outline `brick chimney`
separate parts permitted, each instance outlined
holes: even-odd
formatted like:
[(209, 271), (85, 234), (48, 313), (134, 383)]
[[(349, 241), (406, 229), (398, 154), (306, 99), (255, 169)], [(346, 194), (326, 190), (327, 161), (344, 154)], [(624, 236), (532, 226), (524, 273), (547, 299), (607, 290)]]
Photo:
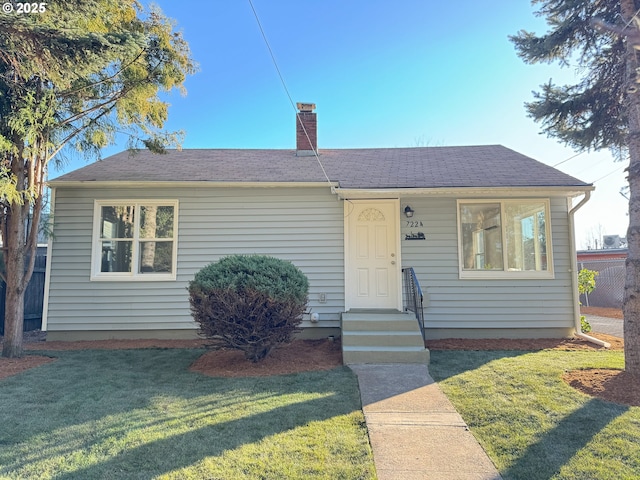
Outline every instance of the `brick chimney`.
[(315, 104), (309, 103), (297, 103), (297, 107), (299, 111), (296, 116), (296, 156), (313, 156), (317, 150), (317, 126), (316, 113), (312, 112), (316, 108)]

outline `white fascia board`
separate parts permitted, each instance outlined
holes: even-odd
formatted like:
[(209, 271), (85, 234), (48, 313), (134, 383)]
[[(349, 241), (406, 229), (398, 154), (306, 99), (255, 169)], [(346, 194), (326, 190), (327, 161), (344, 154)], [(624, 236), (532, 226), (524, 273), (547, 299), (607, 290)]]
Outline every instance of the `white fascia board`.
[(595, 187), (591, 186), (579, 187), (565, 186), (567, 187), (491, 187), (481, 188), (477, 187), (453, 188), (423, 188), (389, 189), (353, 189), (337, 188), (333, 191), (342, 199), (390, 198), (404, 198), (414, 196), (431, 196), (461, 198), (467, 197), (471, 198), (492, 197), (539, 197), (560, 196), (573, 197), (584, 194), (588, 191), (593, 191)]
[(60, 188), (75, 187), (85, 188), (108, 187), (133, 187), (137, 188), (142, 187), (159, 187), (163, 188), (172, 187), (196, 187), (219, 188), (223, 187), (230, 188), (270, 188), (329, 187), (333, 189), (337, 187), (339, 183), (315, 182), (237, 182), (181, 181), (63, 181), (54, 180), (49, 182), (47, 186)]

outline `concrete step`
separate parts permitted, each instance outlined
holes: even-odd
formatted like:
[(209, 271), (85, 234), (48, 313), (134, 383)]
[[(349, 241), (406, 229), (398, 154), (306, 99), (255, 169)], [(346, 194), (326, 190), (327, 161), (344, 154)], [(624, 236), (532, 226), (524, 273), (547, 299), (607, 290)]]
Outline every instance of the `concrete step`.
[(342, 335), (342, 341), (343, 345), (354, 346), (391, 346), (424, 347), (424, 342), (418, 328), (412, 331), (355, 331), (343, 330)]
[(397, 363), (418, 363), (429, 364), (429, 351), (423, 347), (363, 347), (343, 346), (343, 364), (354, 364)]
[(355, 313), (342, 313), (342, 330), (355, 331), (419, 331), (418, 323), (413, 314), (400, 313), (390, 314)]
[(344, 364), (371, 363), (429, 363), (429, 351), (424, 347), (424, 343), (418, 322), (412, 314), (393, 311), (372, 311), (354, 312), (342, 313), (342, 338), (343, 360)]

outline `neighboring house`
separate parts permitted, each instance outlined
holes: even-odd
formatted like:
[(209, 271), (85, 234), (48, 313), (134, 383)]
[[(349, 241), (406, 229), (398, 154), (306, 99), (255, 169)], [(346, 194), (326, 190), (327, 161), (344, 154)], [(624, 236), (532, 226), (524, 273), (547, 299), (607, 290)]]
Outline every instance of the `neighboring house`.
[[(123, 152), (50, 181), (56, 221), (50, 252), (46, 321), (49, 339), (194, 336), (196, 327), (190, 315), (186, 286), (201, 267), (228, 254), (267, 254), (293, 261), (310, 279), (310, 310), (319, 317), (303, 321), (306, 335), (323, 336), (344, 326), (344, 312), (403, 311), (402, 267), (413, 267), (425, 294), (426, 338), (463, 337), (565, 337), (574, 332), (577, 307), (573, 213), (588, 197), (593, 186), (502, 146), (344, 149), (320, 149), (316, 159), (316, 114), (304, 105), (298, 116), (297, 150), (210, 149), (171, 151), (164, 155)], [(577, 196), (584, 196), (582, 203), (572, 206)]]
[[(591, 293), (587, 295), (581, 295), (580, 302), (586, 306), (593, 306), (611, 308), (622, 308), (623, 302), (625, 278), (625, 263), (628, 253), (628, 248), (606, 248), (602, 249), (582, 250), (577, 252), (578, 269), (584, 268), (598, 272), (596, 279), (596, 289)], [(619, 236), (607, 236), (615, 238)]]
[(611, 249), (599, 249), (583, 250), (577, 251), (577, 255), (578, 263), (605, 261), (611, 261), (622, 260), (622, 265), (626, 259), (628, 254), (628, 248), (613, 248)]

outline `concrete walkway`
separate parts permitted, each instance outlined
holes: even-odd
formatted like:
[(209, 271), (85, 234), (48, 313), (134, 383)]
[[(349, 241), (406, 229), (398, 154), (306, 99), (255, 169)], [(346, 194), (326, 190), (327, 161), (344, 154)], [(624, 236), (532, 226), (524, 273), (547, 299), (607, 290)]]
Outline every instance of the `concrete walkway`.
[(406, 480), (429, 479), (466, 480), (495, 480), (501, 478), (494, 465), (469, 431), (466, 425), (451, 403), (428, 373), (427, 366), (422, 364), (354, 364), (349, 366), (358, 377), (364, 413), (373, 450), (375, 466), (379, 480)]

